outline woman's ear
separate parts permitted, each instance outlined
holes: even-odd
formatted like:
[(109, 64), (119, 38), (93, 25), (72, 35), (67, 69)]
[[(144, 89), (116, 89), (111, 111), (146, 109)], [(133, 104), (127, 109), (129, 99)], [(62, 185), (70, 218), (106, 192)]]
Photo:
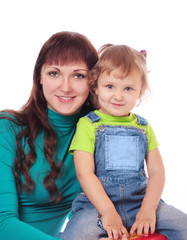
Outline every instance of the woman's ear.
[(98, 95), (98, 88), (96, 86), (95, 90), (95, 94)]

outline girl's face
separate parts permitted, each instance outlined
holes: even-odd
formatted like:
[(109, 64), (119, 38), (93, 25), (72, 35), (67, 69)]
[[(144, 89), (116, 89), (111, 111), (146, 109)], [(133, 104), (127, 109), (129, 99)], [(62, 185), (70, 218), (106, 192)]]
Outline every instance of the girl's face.
[(108, 75), (106, 71), (101, 74), (98, 80), (96, 91), (96, 93), (98, 96), (98, 101), (100, 105), (100, 111), (105, 114), (115, 116), (128, 116), (130, 111), (134, 108), (137, 103), (137, 101), (141, 96), (142, 85), (142, 81), (141, 74), (137, 71), (133, 71), (126, 77), (122, 79), (119, 78), (120, 74), (120, 69), (117, 69), (113, 71)]
[(61, 114), (65, 116), (69, 116), (78, 113), (86, 100), (88, 96), (89, 92), (88, 80), (87, 79), (88, 69), (85, 63), (73, 63), (75, 64), (70, 64), (59, 66), (61, 65), (50, 65), (46, 64), (42, 66), (41, 73), (41, 79), (40, 83), (42, 86), (44, 96), (46, 99), (49, 108), (56, 112)]

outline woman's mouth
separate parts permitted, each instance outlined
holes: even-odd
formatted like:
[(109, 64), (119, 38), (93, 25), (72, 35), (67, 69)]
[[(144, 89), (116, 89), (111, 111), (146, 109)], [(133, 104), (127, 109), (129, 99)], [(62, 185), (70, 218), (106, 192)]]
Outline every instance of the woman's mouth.
[(72, 102), (75, 97), (76, 96), (72, 97), (58, 96), (59, 100), (62, 102)]

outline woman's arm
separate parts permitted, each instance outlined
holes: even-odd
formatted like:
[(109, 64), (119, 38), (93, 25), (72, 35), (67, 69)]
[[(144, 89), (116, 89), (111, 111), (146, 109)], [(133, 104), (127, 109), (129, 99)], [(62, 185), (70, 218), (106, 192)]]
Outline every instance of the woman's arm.
[(3, 240), (26, 240), (24, 239), (31, 240), (55, 240), (56, 238), (49, 235), (32, 226), (31, 225), (20, 220), (20, 215), (22, 210), (20, 205), (19, 196), (17, 192), (15, 179), (14, 175), (12, 171), (12, 164), (14, 161), (16, 156), (16, 152), (15, 133), (10, 127), (10, 126), (1, 122), (5, 120), (0, 120), (1, 124), (0, 125), (0, 239)]
[(130, 234), (133, 235), (133, 234), (136, 230), (138, 235), (141, 235), (144, 230), (144, 235), (147, 235), (150, 229), (151, 233), (154, 233), (155, 229), (156, 219), (156, 210), (163, 191), (165, 180), (165, 172), (164, 167), (160, 153), (158, 149), (158, 147), (147, 154), (146, 160), (149, 179), (148, 180), (147, 190), (143, 200), (142, 205), (136, 217), (136, 220), (131, 229)]
[(20, 213), (18, 205), (18, 195), (16, 191), (15, 184), (12, 180), (11, 175), (10, 177), (11, 167), (7, 166), (0, 161), (0, 239), (5, 240), (5, 239), (10, 240), (26, 240), (24, 239), (31, 240), (53, 240), (57, 239), (53, 237), (48, 235), (34, 227), (26, 223), (25, 223), (19, 219), (19, 215)]
[(127, 239), (128, 234), (124, 226), (123, 225), (121, 218), (118, 214), (112, 202), (107, 195), (100, 181), (95, 174), (95, 168), (93, 155), (87, 152), (75, 150), (74, 153), (75, 168), (76, 168), (77, 177), (84, 191), (88, 198), (95, 207), (99, 213), (102, 217), (102, 221), (104, 229), (107, 231), (108, 235), (111, 239), (117, 239), (123, 235), (123, 240)]

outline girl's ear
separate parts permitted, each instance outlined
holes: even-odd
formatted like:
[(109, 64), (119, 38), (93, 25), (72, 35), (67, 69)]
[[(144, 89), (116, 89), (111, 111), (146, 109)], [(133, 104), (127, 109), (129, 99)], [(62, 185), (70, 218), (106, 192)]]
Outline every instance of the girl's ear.
[(138, 97), (136, 106), (139, 106), (141, 102), (142, 94), (142, 90), (141, 90)]
[(142, 87), (139, 94), (138, 98), (141, 102), (141, 99), (144, 93), (145, 89)]
[(142, 96), (142, 89), (139, 94), (138, 99), (140, 100)]

